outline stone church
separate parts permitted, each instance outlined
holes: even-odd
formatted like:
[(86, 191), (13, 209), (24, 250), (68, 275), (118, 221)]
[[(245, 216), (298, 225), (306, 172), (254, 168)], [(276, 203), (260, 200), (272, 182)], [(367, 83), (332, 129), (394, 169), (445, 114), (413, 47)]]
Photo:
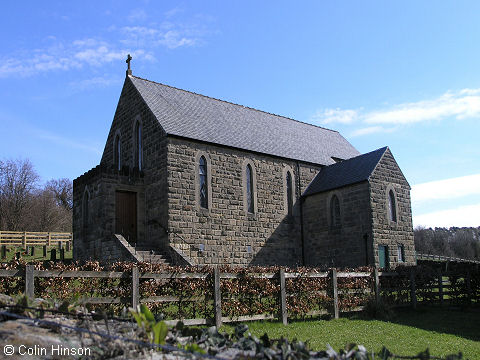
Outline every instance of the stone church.
[(100, 164), (74, 180), (74, 258), (78, 260), (97, 259), (105, 262), (121, 260), (163, 262), (184, 265), (208, 264), (358, 267), (369, 264), (387, 268), (415, 262), (409, 185), (388, 147), (361, 155), (339, 132), (133, 76), (129, 67), (101, 160)]

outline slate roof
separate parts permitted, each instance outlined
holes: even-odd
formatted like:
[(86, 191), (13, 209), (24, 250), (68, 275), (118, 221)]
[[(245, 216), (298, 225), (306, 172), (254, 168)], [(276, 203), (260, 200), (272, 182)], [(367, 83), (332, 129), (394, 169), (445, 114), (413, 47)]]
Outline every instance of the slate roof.
[(384, 154), (388, 149), (388, 147), (384, 147), (377, 150), (322, 168), (319, 174), (313, 180), (305, 191), (303, 196), (307, 196), (327, 191), (368, 180), (371, 175)]
[(359, 155), (358, 151), (338, 132), (312, 125), (288, 118), (179, 89), (133, 76), (128, 76), (167, 134), (193, 139), (286, 158), (324, 165), (334, 164), (332, 157), (346, 159)]

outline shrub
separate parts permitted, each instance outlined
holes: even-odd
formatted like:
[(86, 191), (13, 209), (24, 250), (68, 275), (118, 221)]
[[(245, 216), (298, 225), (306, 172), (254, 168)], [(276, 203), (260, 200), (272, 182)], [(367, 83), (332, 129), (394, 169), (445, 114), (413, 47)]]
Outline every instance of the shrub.
[(367, 302), (364, 309), (364, 315), (368, 318), (376, 319), (381, 320), (391, 320), (395, 315), (393, 310), (390, 305), (389, 305), (381, 299), (377, 302), (375, 297), (370, 297)]

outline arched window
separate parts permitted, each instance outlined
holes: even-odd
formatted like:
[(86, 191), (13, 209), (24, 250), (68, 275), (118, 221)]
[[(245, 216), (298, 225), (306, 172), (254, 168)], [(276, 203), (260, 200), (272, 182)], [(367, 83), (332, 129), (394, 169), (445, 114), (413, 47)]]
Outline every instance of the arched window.
[(135, 164), (138, 169), (138, 170), (142, 170), (143, 166), (143, 154), (142, 133), (142, 124), (138, 121), (137, 120), (135, 127)]
[(397, 220), (396, 207), (395, 195), (393, 191), (394, 190), (390, 190), (388, 196), (388, 208), (389, 220), (393, 222), (396, 222)]
[(287, 206), (287, 214), (292, 216), (293, 212), (293, 196), (292, 181), (292, 177), (290, 171), (287, 171), (286, 176), (286, 186)]
[(208, 209), (208, 188), (207, 179), (208, 171), (207, 162), (204, 156), (201, 156), (199, 162), (199, 191), (200, 207), (207, 209)]
[(83, 219), (83, 226), (86, 230), (88, 227), (88, 221), (89, 217), (88, 210), (89, 197), (89, 193), (86, 191), (84, 194), (82, 207)]
[(338, 198), (337, 195), (333, 195), (331, 199), (330, 206), (330, 211), (331, 227), (339, 227), (340, 225), (341, 220), (340, 211), (340, 203)]
[(253, 186), (254, 188), (253, 181), (253, 173), (252, 168), (250, 164), (247, 164), (246, 169), (246, 193), (247, 207), (247, 211), (250, 213), (254, 213), (254, 199)]
[(120, 135), (117, 134), (115, 138), (114, 151), (114, 162), (115, 166), (118, 171), (121, 170), (121, 146)]

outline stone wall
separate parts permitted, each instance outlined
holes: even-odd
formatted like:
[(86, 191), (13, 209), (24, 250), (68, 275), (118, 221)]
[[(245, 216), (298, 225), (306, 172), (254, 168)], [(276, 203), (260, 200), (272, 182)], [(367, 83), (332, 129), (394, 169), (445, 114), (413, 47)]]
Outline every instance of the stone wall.
[(168, 226), (167, 184), (166, 147), (166, 134), (141, 97), (129, 78), (127, 77), (124, 84), (102, 157), (101, 163), (110, 166), (114, 166), (114, 141), (116, 134), (121, 134), (122, 164), (130, 170), (137, 168), (134, 156), (135, 152), (135, 125), (138, 120), (142, 126), (142, 138), (143, 160), (142, 173), (144, 177), (145, 207), (144, 212), (137, 214), (142, 217), (144, 227), (143, 232), (138, 234), (138, 240), (140, 244), (157, 248), (166, 248), (168, 244), (168, 238), (165, 230)]
[[(305, 198), (303, 207), (304, 217), (304, 236), (306, 259), (306, 266), (316, 266), (357, 267), (373, 263), (373, 250), (371, 244), (371, 220), (369, 190), (368, 182), (361, 183), (326, 192), (315, 194)], [(330, 222), (330, 201), (333, 195), (338, 196), (340, 203), (341, 226), (333, 226)]]
[[(303, 191), (319, 170), (319, 167), (300, 163), (297, 169), (297, 162), (249, 152), (177, 138), (169, 137), (167, 162), (168, 170), (168, 199), (169, 211), (168, 226), (170, 233), (170, 243), (178, 247), (197, 264), (266, 265), (296, 265), (302, 262), (299, 198), (299, 191)], [(208, 210), (200, 208), (198, 201), (198, 164), (199, 155), (205, 155), (209, 164), (211, 201)], [(252, 214), (248, 213), (244, 202), (245, 168), (247, 163), (251, 164), (255, 175), (256, 212)], [(290, 169), (295, 183), (293, 216), (288, 216), (286, 209), (286, 191), (284, 181), (285, 169)]]
[[(388, 245), (390, 267), (398, 266), (397, 245), (404, 245), (406, 265), (415, 265), (415, 252), (411, 210), (410, 187), (394, 158), (389, 149), (387, 150), (370, 178), (371, 194), (371, 205), (373, 221), (374, 255), (378, 264), (378, 245)], [(395, 192), (396, 203), (397, 221), (393, 222), (389, 221), (388, 212), (388, 194), (390, 188)]]

